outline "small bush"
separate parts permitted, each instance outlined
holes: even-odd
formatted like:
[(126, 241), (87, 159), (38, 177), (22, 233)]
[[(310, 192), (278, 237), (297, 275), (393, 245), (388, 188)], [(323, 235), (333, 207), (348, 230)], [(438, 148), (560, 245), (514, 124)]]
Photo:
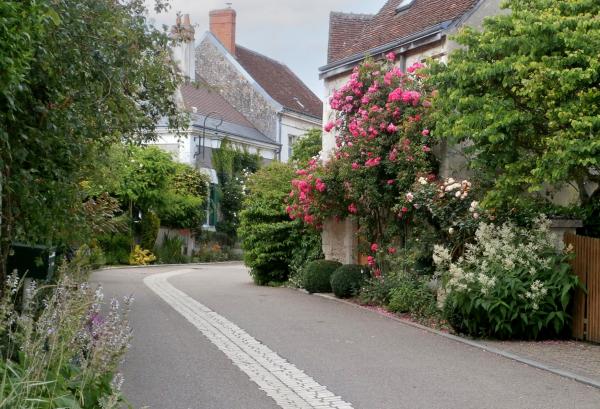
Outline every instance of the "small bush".
[(331, 279), (332, 275), (342, 264), (336, 261), (330, 260), (316, 260), (307, 264), (304, 269), (302, 280), (303, 286), (309, 293), (324, 292), (331, 292)]
[(378, 278), (368, 279), (360, 290), (359, 297), (360, 302), (369, 305), (376, 305), (380, 306), (387, 305), (389, 302), (391, 291), (395, 289), (398, 285), (398, 278), (394, 275), (389, 275)]
[(122, 233), (116, 233), (112, 234), (107, 234), (99, 237), (97, 241), (104, 253), (106, 264), (111, 265), (125, 265), (129, 263), (129, 256), (131, 251), (132, 239), (130, 235)]
[(161, 245), (155, 248), (155, 253), (157, 256), (159, 263), (164, 264), (180, 264), (189, 262), (188, 257), (182, 253), (182, 248), (184, 244), (183, 239), (178, 236), (172, 236), (165, 234), (162, 241)]
[(331, 287), (334, 294), (340, 298), (347, 298), (356, 295), (360, 289), (366, 277), (366, 266), (352, 265), (344, 265), (335, 270), (331, 277)]
[(403, 277), (398, 277), (398, 287), (391, 289), (388, 306), (389, 310), (396, 313), (409, 313), (414, 316), (419, 318), (428, 317), (434, 314), (437, 310), (435, 296), (428, 287), (426, 283), (413, 277), (405, 276)]
[(129, 264), (134, 265), (147, 265), (151, 263), (157, 259), (149, 250), (140, 248), (140, 245), (136, 245), (134, 249), (131, 253), (129, 259)]

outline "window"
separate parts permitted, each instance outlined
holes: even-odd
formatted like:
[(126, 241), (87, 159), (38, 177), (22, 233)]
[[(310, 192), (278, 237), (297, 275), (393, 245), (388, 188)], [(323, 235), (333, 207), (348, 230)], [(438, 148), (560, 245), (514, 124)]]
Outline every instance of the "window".
[(414, 2), (416, 0), (401, 0), (400, 4), (396, 7), (396, 13), (398, 13), (406, 10), (410, 8)]
[(288, 159), (291, 158), (293, 151), (293, 147), (294, 143), (298, 140), (298, 136), (296, 135), (288, 134)]

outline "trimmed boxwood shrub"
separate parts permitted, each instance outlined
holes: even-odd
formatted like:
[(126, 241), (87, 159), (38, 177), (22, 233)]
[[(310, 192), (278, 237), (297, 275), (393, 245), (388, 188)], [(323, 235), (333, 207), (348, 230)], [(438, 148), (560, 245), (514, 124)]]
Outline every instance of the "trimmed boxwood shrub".
[(331, 292), (331, 277), (335, 270), (336, 270), (343, 265), (339, 262), (330, 260), (316, 260), (307, 264), (304, 268), (302, 283), (304, 288), (310, 293), (323, 292)]
[(347, 298), (356, 295), (360, 289), (366, 277), (366, 266), (350, 264), (348, 265), (343, 265), (336, 270), (332, 275), (330, 281), (332, 290), (336, 297), (343, 298)]

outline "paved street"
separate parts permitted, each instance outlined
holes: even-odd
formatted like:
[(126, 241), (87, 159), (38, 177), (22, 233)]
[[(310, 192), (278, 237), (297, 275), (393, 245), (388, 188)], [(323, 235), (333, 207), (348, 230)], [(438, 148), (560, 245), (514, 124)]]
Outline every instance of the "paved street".
[(162, 267), (104, 270), (94, 274), (94, 280), (102, 283), (108, 296), (134, 294), (136, 299), (131, 319), (135, 331), (133, 344), (124, 364), (125, 382), (124, 391), (135, 408), (170, 409), (255, 409), (287, 408), (390, 409), (457, 409), (518, 408), (537, 409), (600, 409), (600, 390), (527, 366), (348, 305), (284, 288), (254, 287), (245, 268), (239, 263), (182, 267)]

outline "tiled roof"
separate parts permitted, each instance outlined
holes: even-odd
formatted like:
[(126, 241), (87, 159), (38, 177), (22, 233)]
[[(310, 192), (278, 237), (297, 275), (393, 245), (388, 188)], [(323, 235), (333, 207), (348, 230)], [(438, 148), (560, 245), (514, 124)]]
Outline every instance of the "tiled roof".
[[(403, 0), (388, 0), (381, 10), (364, 24), (362, 31), (358, 34), (352, 29), (350, 35), (356, 39), (351, 45), (344, 47), (339, 44), (344, 35), (342, 25), (337, 23), (333, 24), (333, 20), (339, 19), (336, 12), (331, 15), (332, 22), (330, 28), (339, 32), (329, 33), (330, 42), (329, 50), (340, 50), (328, 58), (328, 63), (332, 63), (355, 54), (364, 53), (374, 48), (425, 30), (440, 23), (457, 19), (473, 8), (479, 0), (417, 0), (406, 10), (396, 13), (396, 9)], [(357, 24), (352, 23), (354, 28)]]
[(258, 53), (236, 44), (236, 57), (239, 63), (262, 88), (276, 101), (287, 109), (319, 118), (322, 118), (322, 101), (284, 64)]
[(361, 34), (367, 25), (372, 19), (374, 15), (366, 14), (360, 14), (336, 12), (330, 12), (328, 52), (328, 62), (336, 61), (345, 55), (346, 50), (355, 44), (359, 39)]
[(180, 86), (180, 88), (186, 112), (192, 112), (195, 106), (197, 114), (207, 114), (214, 112), (225, 121), (247, 127), (255, 128), (249, 121), (220, 95), (218, 91), (212, 89), (207, 84), (201, 83), (197, 84), (185, 83)]

